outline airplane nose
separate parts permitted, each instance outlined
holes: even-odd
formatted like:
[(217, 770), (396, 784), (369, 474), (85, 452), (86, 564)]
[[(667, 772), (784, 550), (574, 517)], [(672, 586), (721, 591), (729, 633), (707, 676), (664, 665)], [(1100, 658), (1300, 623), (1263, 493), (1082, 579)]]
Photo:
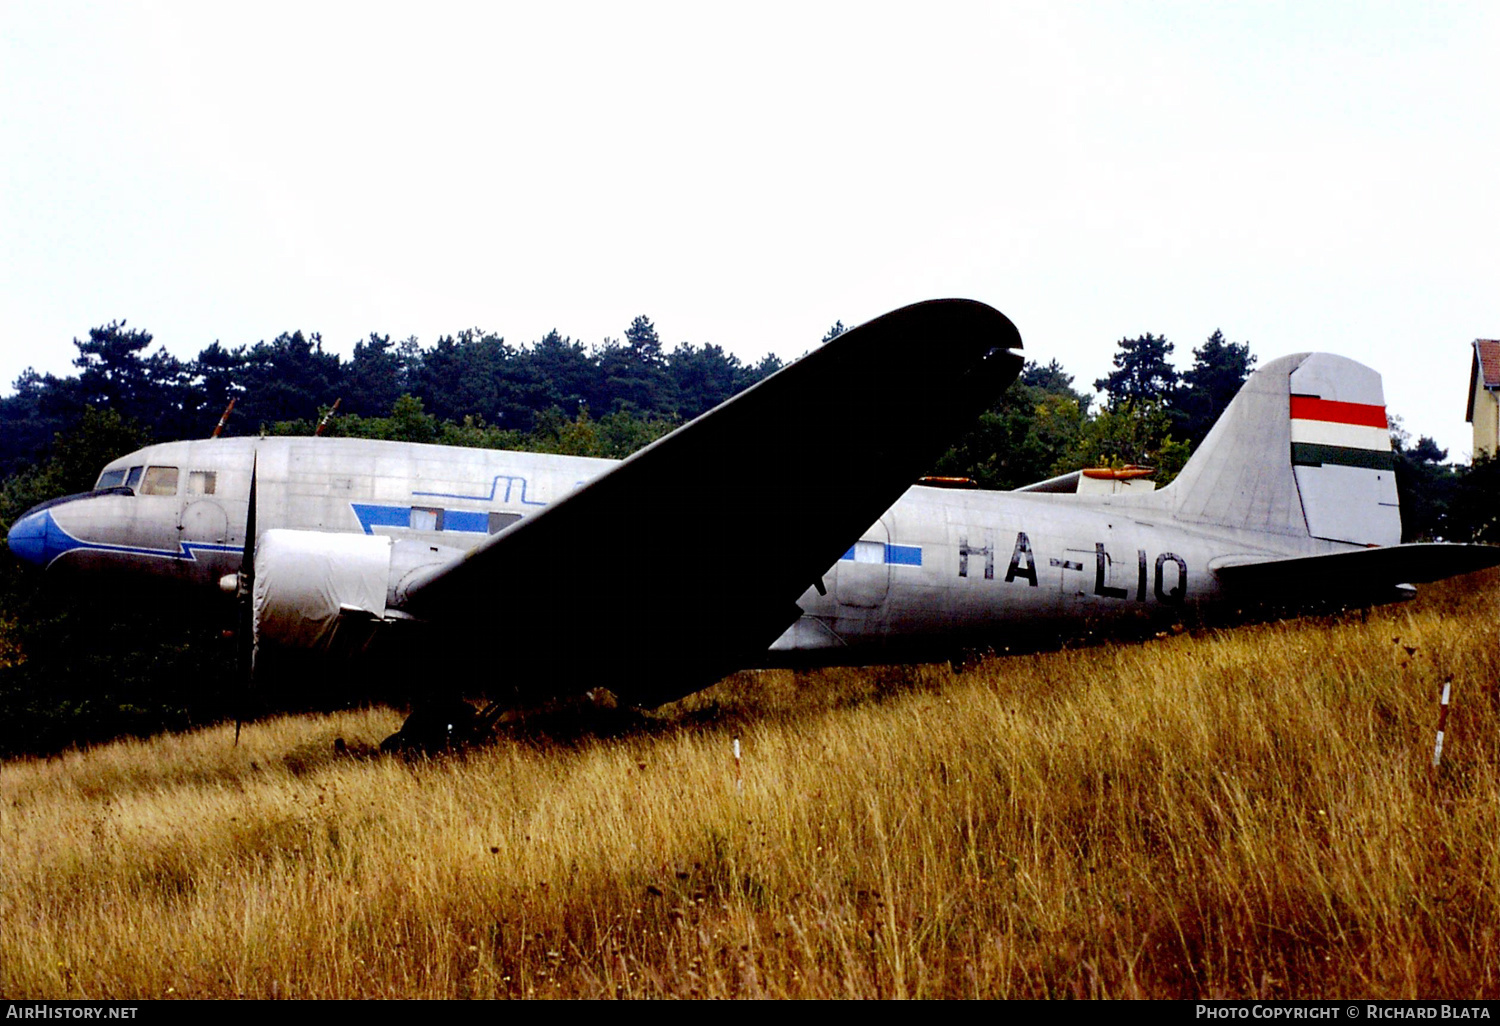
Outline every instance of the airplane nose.
[(10, 550), (21, 559), (44, 567), (55, 553), (49, 551), (52, 520), (50, 511), (26, 514), (12, 526), (7, 537)]

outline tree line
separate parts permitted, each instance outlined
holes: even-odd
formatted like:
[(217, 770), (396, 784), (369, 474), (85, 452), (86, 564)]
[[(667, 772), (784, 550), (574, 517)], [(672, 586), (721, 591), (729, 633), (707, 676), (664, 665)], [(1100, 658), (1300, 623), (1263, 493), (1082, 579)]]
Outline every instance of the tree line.
[[(22, 473), (38, 487), (86, 489), (99, 465), (141, 443), (206, 436), (233, 399), (225, 434), (311, 434), (339, 401), (324, 434), (621, 458), (781, 368), (783, 361), (773, 353), (751, 366), (715, 344), (664, 346), (650, 317), (636, 316), (620, 338), (589, 346), (553, 330), (533, 343), (512, 346), (502, 336), (476, 328), (441, 336), (430, 346), (373, 333), (356, 344), (348, 360), (324, 348), (320, 335), (296, 331), (250, 345), (227, 347), (217, 341), (187, 361), (156, 348), (151, 333), (116, 320), (75, 340), (77, 374), (61, 377), (25, 371), (0, 403), (0, 482)], [(1158, 485), (1169, 484), (1237, 392), (1256, 362), (1248, 343), (1230, 341), (1218, 329), (1191, 351), (1192, 363), (1180, 373), (1173, 364), (1174, 343), (1151, 333), (1118, 340), (1109, 372), (1092, 382), (1097, 396), (1083, 392), (1061, 364), (1027, 362), (1019, 378), (931, 468), (936, 475), (968, 478), (983, 488), (1011, 489), (1084, 467), (1139, 465), (1156, 467)], [(1445, 451), (1424, 435), (1414, 442), (1396, 421), (1393, 437), (1409, 537), (1470, 538), (1483, 528), (1484, 497), (1471, 495), (1484, 469), (1450, 466)], [(111, 428), (95, 421), (86, 437), (77, 437), (90, 409), (119, 416)], [(825, 343), (846, 330), (838, 321), (821, 338)]]
[(478, 327), (443, 336), (425, 349), (413, 337), (400, 342), (374, 333), (357, 343), (349, 360), (325, 349), (319, 334), (284, 333), (272, 341), (229, 348), (216, 341), (190, 360), (177, 359), (162, 348), (150, 353), (152, 334), (119, 321), (89, 330), (87, 339), (75, 339), (77, 374), (63, 377), (27, 371), (15, 382), (14, 393), (0, 400), (0, 478), (47, 457), (57, 435), (79, 424), (87, 407), (112, 410), (128, 421), (150, 426), (155, 440), (205, 437), (233, 398), (236, 406), (224, 429), (228, 435), (294, 431), (297, 424), (315, 423), (336, 399), (345, 418), (390, 417), (402, 396), (414, 398), (435, 421), (510, 432), (515, 439), (586, 410), (596, 418), (618, 413), (645, 421), (685, 422), (780, 368), (782, 360), (771, 354), (752, 367), (715, 345), (681, 344), (667, 352), (652, 322), (642, 315), (625, 330), (624, 341), (609, 339), (591, 348), (554, 330), (530, 345), (516, 346)]
[[(143, 425), (154, 440), (205, 436), (234, 399), (225, 434), (310, 433), (337, 399), (340, 407), (327, 433), (498, 447), (567, 449), (570, 444), (592, 444), (588, 454), (622, 456), (780, 369), (783, 360), (773, 354), (750, 366), (714, 344), (664, 346), (651, 319), (640, 315), (616, 338), (589, 347), (554, 330), (535, 342), (518, 346), (478, 327), (439, 337), (430, 347), (373, 333), (356, 344), (349, 360), (325, 349), (319, 334), (285, 333), (271, 341), (229, 348), (216, 341), (189, 361), (152, 347), (152, 334), (119, 321), (91, 329), (85, 339), (75, 339), (77, 374), (61, 377), (26, 371), (0, 403), (0, 479), (50, 458), (61, 436), (76, 429), (88, 408), (113, 411), (127, 424)], [(971, 434), (957, 442), (935, 470), (971, 477), (983, 487), (1010, 488), (1096, 462), (1156, 464), (1168, 480), (1242, 383), (1254, 363), (1247, 344), (1227, 342), (1217, 330), (1193, 355), (1193, 366), (1179, 376), (1169, 361), (1173, 345), (1151, 334), (1120, 341), (1111, 372), (1094, 385), (1106, 398), (1097, 409), (1058, 363), (1026, 365), (1019, 383), (998, 400)], [(846, 330), (838, 321), (821, 338), (825, 343)], [(577, 430), (579, 422), (596, 425), (593, 432)]]

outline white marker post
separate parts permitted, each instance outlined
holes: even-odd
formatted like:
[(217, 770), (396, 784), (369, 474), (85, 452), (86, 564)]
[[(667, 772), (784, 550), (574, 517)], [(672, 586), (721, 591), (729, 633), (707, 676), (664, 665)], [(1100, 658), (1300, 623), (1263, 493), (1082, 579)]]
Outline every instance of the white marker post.
[(741, 759), (741, 751), (740, 740), (738, 736), (735, 736), (732, 744), (736, 775), (736, 787), (737, 793), (741, 793), (743, 786)]
[(1451, 688), (1451, 678), (1444, 683), (1441, 698), (1440, 713), (1436, 737), (1436, 741), (1432, 759), (1432, 766), (1435, 770), (1439, 765), (1443, 747), (1444, 733), (1449, 710), (1449, 703)]

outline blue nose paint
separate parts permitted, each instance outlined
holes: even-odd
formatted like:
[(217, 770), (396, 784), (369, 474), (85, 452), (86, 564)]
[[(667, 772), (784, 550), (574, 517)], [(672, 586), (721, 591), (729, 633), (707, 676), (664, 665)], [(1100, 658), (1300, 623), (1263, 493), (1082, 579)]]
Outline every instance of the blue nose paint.
[(55, 524), (50, 512), (28, 514), (12, 526), (7, 536), (10, 550), (18, 557), (28, 562), (44, 567), (66, 547), (65, 537)]

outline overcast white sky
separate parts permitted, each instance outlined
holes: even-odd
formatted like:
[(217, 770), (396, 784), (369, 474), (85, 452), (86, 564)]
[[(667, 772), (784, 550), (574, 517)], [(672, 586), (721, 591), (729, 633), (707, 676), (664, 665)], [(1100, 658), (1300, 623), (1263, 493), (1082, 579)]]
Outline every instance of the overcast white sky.
[(1383, 372), (1389, 409), (1463, 458), (1472, 448), (1463, 416), (1472, 339), (1500, 336), (1500, 6), (1490, 3), (769, 3), (181, 4), (0, 1), (0, 389), (28, 366), (64, 375), (87, 328), (123, 317), (184, 358), (216, 340), (236, 346), (302, 328), (346, 355), (370, 330), (424, 341), (476, 324), (524, 344), (554, 327), (588, 343), (619, 336), (637, 313), (651, 316), (666, 344), (716, 342), (747, 360), (805, 352), (837, 318), (851, 325), (918, 299), (963, 295), (991, 303), (1016, 321), (1033, 360), (1058, 359), (1084, 386), (1106, 373), (1118, 339), (1153, 331), (1175, 342), (1179, 367), (1216, 327), (1266, 359), (1317, 348), (1359, 358)]

